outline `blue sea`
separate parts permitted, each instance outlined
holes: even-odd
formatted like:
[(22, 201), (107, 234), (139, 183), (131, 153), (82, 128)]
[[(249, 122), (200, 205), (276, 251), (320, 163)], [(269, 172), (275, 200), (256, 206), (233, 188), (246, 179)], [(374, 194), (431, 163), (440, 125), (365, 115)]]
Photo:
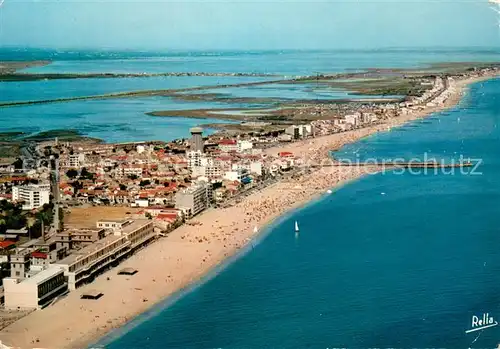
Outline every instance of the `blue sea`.
[[(102, 339), (98, 344), (111, 348), (324, 348), (331, 347), (380, 348), (495, 348), (500, 341), (500, 326), (467, 334), (472, 316), (487, 313), (498, 321), (500, 317), (500, 156), (500, 79), (475, 84), (456, 108), (365, 139), (342, 149), (333, 155), (340, 158), (359, 159), (413, 158), (436, 157), (450, 161), (461, 156), (480, 162), (479, 169), (462, 174), (398, 174), (391, 172), (365, 177), (288, 214), (267, 228), (256, 245), (204, 279)], [(142, 54), (98, 52), (73, 53), (37, 51), (0, 51), (0, 57), (50, 58), (57, 61), (36, 71), (71, 72), (117, 71), (122, 72), (207, 71), (258, 71), (292, 75), (320, 72), (350, 71), (368, 67), (417, 67), (434, 62), (457, 61), (493, 61), (498, 59), (500, 51), (454, 50), (409, 50), (324, 52), (254, 52)], [(143, 113), (153, 110), (207, 108), (214, 103), (184, 102), (169, 98), (148, 98), (80, 101), (6, 108), (0, 108), (0, 130), (24, 130), (28, 132), (59, 128), (75, 128), (86, 134), (112, 141), (155, 139), (165, 140), (187, 135), (189, 126), (214, 120), (152, 118)], [(84, 87), (85, 82), (66, 81), (78, 93), (94, 93)], [(0, 87), (16, 98), (23, 98), (22, 85), (14, 92), (6, 86)], [(26, 84), (26, 99), (40, 98), (35, 89)], [(89, 82), (97, 94), (109, 89), (100, 83)], [(123, 79), (121, 88), (137, 88), (133, 79)], [(53, 96), (65, 90), (64, 81), (56, 89), (46, 93)], [(294, 220), (300, 223), (301, 233), (295, 238)], [(157, 79), (151, 79), (152, 86), (161, 86)], [(232, 104), (216, 103), (216, 107), (226, 107)], [(141, 81), (141, 89), (149, 85)]]
[[(483, 312), (500, 319), (500, 258), (498, 252), (500, 244), (500, 127), (500, 79), (474, 85), (470, 93), (457, 108), (369, 138), (340, 150), (335, 156), (352, 159), (359, 152), (361, 158), (423, 158), (425, 153), (437, 157), (452, 154), (451, 158), (461, 155), (483, 161), (478, 169), (461, 174), (403, 174), (387, 173), (365, 177), (290, 214), (271, 226), (258, 244), (199, 285), (179, 295), (175, 302), (168, 301), (100, 341), (107, 348), (320, 348), (337, 347), (360, 348), (376, 347), (419, 348), (494, 348), (500, 340), (500, 326), (467, 334), (473, 314), (482, 317)], [(300, 235), (296, 238), (294, 232), (294, 220), (300, 223)]]

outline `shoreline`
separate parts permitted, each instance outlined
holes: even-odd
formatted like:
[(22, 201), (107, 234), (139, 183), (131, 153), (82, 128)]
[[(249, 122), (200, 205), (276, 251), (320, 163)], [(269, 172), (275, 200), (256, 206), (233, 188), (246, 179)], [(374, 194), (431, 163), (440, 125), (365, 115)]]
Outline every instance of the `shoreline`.
[[(313, 197), (302, 202), (298, 202), (295, 206), (288, 209), (281, 214), (271, 219), (259, 230), (257, 234), (253, 234), (251, 240), (241, 248), (218, 264), (212, 267), (207, 273), (203, 275), (196, 281), (178, 290), (152, 307), (139, 314), (128, 322), (117, 328), (111, 330), (102, 336), (91, 342), (84, 342), (77, 346), (85, 346), (91, 348), (98, 348), (107, 345), (117, 339), (123, 334), (142, 324), (144, 322), (157, 315), (181, 299), (186, 295), (196, 290), (225, 270), (234, 262), (243, 257), (248, 253), (256, 246), (265, 240), (275, 227), (293, 216), (293, 214), (311, 205), (317, 204), (323, 199), (329, 196), (325, 193), (319, 193)], [(332, 190), (332, 194), (346, 186), (362, 179), (365, 176), (360, 176), (343, 182), (336, 185)]]
[[(120, 268), (133, 267), (139, 270), (138, 274), (131, 277), (118, 277), (116, 268), (101, 275), (91, 284), (81, 287), (56, 304), (41, 311), (35, 312), (0, 331), (0, 339), (8, 345), (24, 347), (81, 347), (98, 342), (115, 329), (125, 324), (134, 324), (135, 317), (169, 302), (174, 297), (202, 284), (210, 275), (214, 276), (248, 249), (249, 241), (264, 239), (271, 230), (274, 222), (278, 222), (308, 203), (314, 203), (328, 189), (336, 190), (378, 169), (372, 166), (363, 168), (336, 167), (277, 183), (249, 196), (234, 206), (223, 209), (211, 209), (192, 219), (203, 225), (184, 225), (139, 252), (121, 264)], [(266, 154), (283, 151), (292, 151), (297, 157), (325, 159), (329, 152), (377, 133), (429, 115), (455, 107), (461, 100), (470, 84), (495, 78), (497, 75), (457, 80), (452, 83), (453, 91), (443, 106), (427, 107), (408, 115), (388, 120), (384, 123), (361, 129), (325, 136), (265, 150)], [(98, 289), (105, 295), (94, 303), (79, 299), (80, 294), (87, 289)], [(78, 318), (67, 318), (71, 313), (79, 313)], [(254, 225), (261, 229), (257, 234), (253, 233)]]
[(34, 67), (42, 67), (48, 65), (53, 62), (49, 60), (31, 60), (27, 61), (19, 60), (5, 60), (0, 62), (0, 82), (4, 76), (17, 74), (18, 71), (21, 70)]

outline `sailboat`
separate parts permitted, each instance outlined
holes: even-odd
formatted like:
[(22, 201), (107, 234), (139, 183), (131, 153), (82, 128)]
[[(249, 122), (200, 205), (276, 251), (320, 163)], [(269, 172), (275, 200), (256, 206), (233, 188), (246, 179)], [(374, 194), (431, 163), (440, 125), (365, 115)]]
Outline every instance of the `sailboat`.
[(299, 228), (298, 223), (299, 222), (295, 221), (295, 232), (298, 233), (299, 232)]
[(256, 234), (258, 231), (257, 225), (256, 227), (255, 225), (253, 232)]

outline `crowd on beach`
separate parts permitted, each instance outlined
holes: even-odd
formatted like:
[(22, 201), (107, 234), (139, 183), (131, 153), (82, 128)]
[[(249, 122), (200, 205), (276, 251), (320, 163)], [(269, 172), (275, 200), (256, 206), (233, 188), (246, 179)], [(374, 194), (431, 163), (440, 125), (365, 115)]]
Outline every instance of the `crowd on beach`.
[[(116, 272), (110, 271), (97, 278), (92, 285), (83, 286), (81, 291), (73, 292), (53, 306), (25, 317), (0, 332), (0, 339), (14, 345), (22, 346), (65, 347), (73, 347), (91, 342), (111, 329), (122, 325), (127, 321), (173, 293), (199, 279), (230, 256), (249, 244), (253, 237), (261, 231), (264, 226), (290, 209), (295, 208), (318, 196), (332, 194), (329, 190), (342, 184), (378, 170), (375, 166), (334, 167), (322, 169), (307, 169), (251, 194), (232, 206), (218, 209), (213, 208), (194, 218), (189, 225), (185, 224), (171, 232), (167, 238), (160, 240), (133, 256), (124, 263), (124, 267), (133, 267), (141, 271), (131, 278), (117, 278)], [(293, 152), (296, 157), (306, 162), (318, 163), (330, 159), (329, 152), (374, 133), (384, 131), (408, 121), (452, 106), (457, 103), (468, 84), (479, 81), (478, 77), (451, 81), (451, 94), (438, 105), (427, 105), (405, 115), (366, 127), (301, 141), (266, 149), (265, 153)], [(88, 287), (97, 288), (105, 294), (103, 298), (95, 302), (83, 303), (79, 296)], [(79, 314), (79, 317), (68, 317), (68, 314)]]

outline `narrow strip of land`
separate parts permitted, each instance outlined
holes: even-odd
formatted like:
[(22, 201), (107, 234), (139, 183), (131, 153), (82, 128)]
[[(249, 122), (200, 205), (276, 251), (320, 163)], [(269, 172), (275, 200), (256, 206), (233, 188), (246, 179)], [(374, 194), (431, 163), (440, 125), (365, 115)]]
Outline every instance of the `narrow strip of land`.
[(221, 73), (199, 72), (167, 72), (165, 73), (16, 73), (0, 74), (0, 82), (19, 81), (55, 80), (68, 79), (102, 79), (125, 78), (140, 78), (163, 77), (276, 77), (281, 76), (276, 74), (252, 73)]
[[(117, 277), (116, 270), (111, 270), (100, 276), (91, 284), (81, 287), (50, 307), (33, 313), (11, 325), (0, 332), (1, 341), (11, 346), (28, 347), (71, 348), (86, 346), (114, 328), (122, 325), (177, 291), (198, 280), (245, 246), (255, 237), (254, 226), (261, 230), (264, 226), (291, 209), (298, 207), (320, 195), (325, 195), (327, 189), (340, 186), (365, 175), (380, 170), (377, 166), (356, 167), (338, 166), (314, 170), (272, 185), (245, 198), (231, 207), (209, 210), (194, 219), (198, 224), (184, 225), (150, 246), (141, 251), (123, 263), (123, 267), (131, 267), (140, 271), (132, 278)], [(404, 123), (455, 106), (461, 98), (468, 84), (490, 78), (487, 76), (454, 80), (448, 88), (451, 94), (443, 106), (429, 105), (414, 113), (386, 120), (380, 124), (347, 132), (339, 133), (265, 150), (269, 155), (288, 150), (304, 160), (320, 163), (328, 157), (329, 152), (370, 135)], [(91, 302), (80, 299), (81, 294), (91, 289), (97, 289), (105, 295), (98, 300)]]
[(174, 89), (151, 90), (147, 90), (123, 92), (105, 94), (88, 96), (82, 96), (52, 99), (40, 100), (24, 101), (4, 102), (0, 102), (0, 107), (18, 106), (25, 105), (42, 104), (64, 102), (83, 100), (94, 100), (115, 98), (138, 97), (146, 97), (157, 96), (172, 97), (179, 93), (202, 90), (209, 89), (214, 89), (229, 88), (245, 86), (254, 86), (275, 83), (280, 83), (289, 80), (275, 80), (273, 81), (264, 81), (229, 84), (225, 84), (206, 86), (199, 86), (186, 88)]

